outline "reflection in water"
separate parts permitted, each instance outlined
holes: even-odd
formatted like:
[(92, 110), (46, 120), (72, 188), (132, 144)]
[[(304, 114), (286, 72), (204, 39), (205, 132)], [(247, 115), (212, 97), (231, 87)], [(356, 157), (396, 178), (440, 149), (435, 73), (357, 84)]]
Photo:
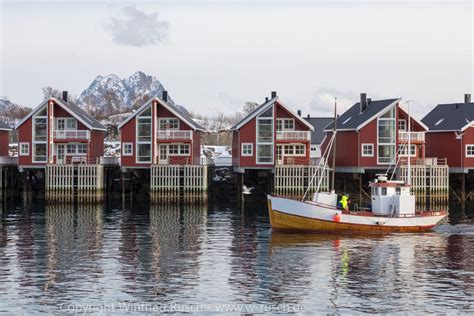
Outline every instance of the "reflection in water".
[(234, 205), (206, 207), (170, 205), (153, 206), (136, 204), (124, 209), (116, 209), (100, 205), (70, 206), (46, 206), (36, 203), (29, 207), (8, 207), (2, 214), (0, 224), (0, 311), (31, 314), (57, 312), (61, 304), (97, 304), (126, 302), (228, 304), (238, 303), (247, 304), (302, 304), (313, 313), (352, 313), (359, 312), (382, 313), (474, 313), (474, 225), (468, 209), (462, 216), (462, 224), (441, 226), (436, 232), (425, 234), (395, 234), (382, 236), (312, 235), (279, 234), (270, 230), (266, 210), (258, 206), (242, 211)]

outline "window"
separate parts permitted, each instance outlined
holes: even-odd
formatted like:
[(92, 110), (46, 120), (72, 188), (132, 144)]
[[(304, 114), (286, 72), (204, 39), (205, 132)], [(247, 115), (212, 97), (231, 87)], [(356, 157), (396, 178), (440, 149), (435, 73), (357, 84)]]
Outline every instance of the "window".
[(65, 120), (64, 118), (58, 118), (57, 121), (57, 129), (60, 130), (64, 130), (66, 125)]
[(298, 144), (300, 145), (295, 145), (294, 150), (295, 155), (298, 156), (304, 156), (305, 154), (306, 149), (306, 145), (302, 144)]
[(396, 187), (395, 189), (396, 195), (401, 195), (401, 188), (400, 187)]
[(395, 108), (392, 108), (384, 114), (378, 118), (377, 122), (378, 148), (377, 152), (378, 156), (377, 164), (388, 164), (393, 163), (395, 159), (396, 139), (396, 129)]
[(444, 120), (444, 118), (443, 118), (439, 120), (435, 123), (435, 126), (437, 126), (443, 122)]
[(474, 144), (469, 144), (467, 145), (466, 146), (466, 157), (470, 157), (470, 158), (474, 157)]
[(274, 154), (274, 133), (273, 106), (271, 106), (256, 119), (256, 133), (257, 137), (256, 150), (256, 156), (257, 164), (273, 164)]
[(122, 154), (124, 156), (132, 156), (133, 154), (133, 143), (123, 143)]
[(29, 143), (20, 143), (20, 156), (29, 156)]
[(276, 130), (279, 131), (293, 131), (295, 127), (295, 123), (293, 118), (288, 118), (290, 119), (277, 119), (276, 124)]
[(175, 155), (179, 154), (179, 145), (173, 144), (171, 145), (169, 145), (169, 154), (173, 154)]
[(38, 143), (33, 145), (33, 162), (46, 162), (47, 160), (47, 144), (45, 143)]
[(180, 147), (180, 155), (189, 155), (190, 151), (189, 144), (181, 144)]
[(67, 144), (67, 154), (75, 154), (76, 152), (76, 145), (74, 144)]
[(287, 155), (293, 155), (294, 153), (294, 147), (291, 145), (285, 145), (284, 148), (284, 154)]
[(407, 123), (406, 125), (407, 121), (404, 119), (399, 119), (398, 122), (398, 130), (402, 131), (406, 131), (407, 129)]
[(77, 154), (87, 154), (87, 144), (78, 144), (77, 147)]
[(251, 143), (242, 143), (242, 156), (253, 156), (253, 144)]
[(374, 144), (362, 144), (362, 157), (373, 157), (374, 155), (374, 149), (373, 151)]
[[(399, 149), (398, 149), (400, 157), (401, 156), (408, 156), (408, 152), (407, 154), (408, 149), (408, 145), (406, 144), (402, 145), (399, 145)], [(416, 155), (416, 146), (412, 144), (411, 146), (410, 144), (410, 155), (411, 157), (415, 157)]]
[(179, 129), (179, 119), (177, 118), (160, 118), (159, 121), (159, 128), (160, 130), (173, 129)]
[(73, 118), (67, 118), (66, 123), (66, 129), (71, 130), (76, 130), (77, 128), (77, 120)]
[(151, 133), (152, 130), (151, 125), (151, 118), (137, 118), (137, 140), (140, 142), (150, 142), (152, 134)]
[(386, 187), (382, 187), (381, 190), (381, 194), (382, 196), (386, 196), (387, 194), (387, 188)]
[(151, 144), (144, 144), (138, 143), (137, 146), (137, 161), (140, 162), (151, 162)]
[(344, 120), (342, 124), (344, 125), (345, 124), (351, 120), (351, 117), (347, 118), (346, 120)]
[(46, 142), (47, 140), (47, 118), (45, 118), (35, 117), (33, 121), (34, 127), (33, 134), (34, 132), (34, 141), (42, 141)]

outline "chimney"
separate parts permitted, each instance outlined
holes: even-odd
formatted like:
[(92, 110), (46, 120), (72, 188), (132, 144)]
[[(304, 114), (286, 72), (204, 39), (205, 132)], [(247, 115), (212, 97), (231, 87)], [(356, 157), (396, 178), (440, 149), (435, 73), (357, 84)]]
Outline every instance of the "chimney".
[(370, 105), (372, 101), (372, 99), (371, 98), (367, 98), (367, 105)]
[(302, 112), (301, 111), (299, 108), (297, 111), (298, 116), (302, 117), (301, 116)]
[(307, 114), (307, 119), (310, 119), (310, 114)]
[(62, 91), (62, 99), (67, 102), (68, 100), (68, 91)]
[(265, 99), (265, 103), (267, 103), (269, 99), (267, 96)]
[(361, 93), (360, 96), (360, 113), (364, 112), (367, 108), (367, 94), (365, 93)]
[(471, 103), (471, 94), (465, 94), (464, 97), (464, 103), (466, 104)]
[(162, 93), (162, 100), (166, 102), (168, 102), (168, 93), (165, 89)]
[(277, 92), (276, 91), (272, 91), (271, 93), (271, 97), (272, 99), (276, 97), (277, 96)]

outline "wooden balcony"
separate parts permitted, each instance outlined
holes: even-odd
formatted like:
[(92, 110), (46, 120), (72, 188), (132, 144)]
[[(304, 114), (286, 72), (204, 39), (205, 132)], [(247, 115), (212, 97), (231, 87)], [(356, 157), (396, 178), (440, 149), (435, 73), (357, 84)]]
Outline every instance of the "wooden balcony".
[(54, 130), (53, 133), (53, 139), (56, 140), (89, 140), (90, 138), (90, 131), (88, 130)]
[(157, 132), (156, 139), (159, 140), (192, 140), (192, 135), (193, 135), (192, 131), (171, 130), (158, 130)]
[(294, 140), (301, 141), (309, 141), (311, 138), (311, 132), (307, 131), (277, 131), (276, 134), (276, 140), (287, 141), (296, 141)]
[(403, 143), (407, 143), (409, 135), (410, 135), (410, 141), (416, 143), (416, 142), (421, 143), (425, 142), (425, 132), (412, 132), (402, 131), (398, 131), (398, 138), (399, 142)]

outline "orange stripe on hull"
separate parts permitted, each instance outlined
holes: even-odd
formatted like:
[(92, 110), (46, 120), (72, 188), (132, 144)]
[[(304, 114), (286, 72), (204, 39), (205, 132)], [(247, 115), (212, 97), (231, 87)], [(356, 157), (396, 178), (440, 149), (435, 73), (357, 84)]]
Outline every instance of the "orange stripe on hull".
[(397, 226), (369, 225), (343, 223), (316, 219), (296, 215), (292, 215), (276, 210), (272, 209), (271, 201), (268, 201), (271, 229), (292, 232), (314, 232), (337, 233), (349, 232), (370, 233), (408, 232), (424, 232), (429, 231), (435, 226), (405, 226), (401, 227)]

